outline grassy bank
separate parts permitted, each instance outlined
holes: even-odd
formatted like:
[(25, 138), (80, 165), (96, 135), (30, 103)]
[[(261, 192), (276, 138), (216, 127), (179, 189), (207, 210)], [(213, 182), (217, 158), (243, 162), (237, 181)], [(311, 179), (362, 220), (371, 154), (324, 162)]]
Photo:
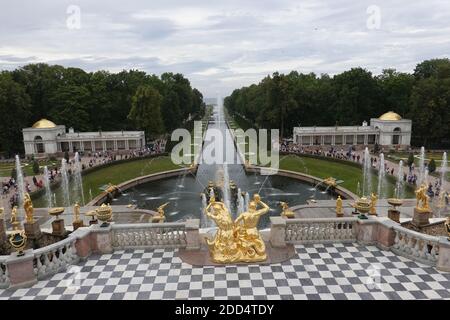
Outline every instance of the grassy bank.
[[(304, 157), (293, 155), (289, 155), (280, 157), (280, 169), (281, 169), (299, 172), (321, 178), (333, 177), (338, 180), (343, 180), (341, 186), (358, 195), (358, 181), (362, 187), (363, 177), (361, 168), (349, 164), (345, 164), (341, 162), (337, 162), (330, 160), (320, 159), (308, 157)], [(393, 195), (395, 184), (394, 179), (388, 179), (388, 190), (387, 194), (389, 197)], [(372, 174), (372, 190), (377, 190), (378, 179), (376, 174)], [(408, 198), (415, 197), (411, 187), (405, 187), (405, 197)]]

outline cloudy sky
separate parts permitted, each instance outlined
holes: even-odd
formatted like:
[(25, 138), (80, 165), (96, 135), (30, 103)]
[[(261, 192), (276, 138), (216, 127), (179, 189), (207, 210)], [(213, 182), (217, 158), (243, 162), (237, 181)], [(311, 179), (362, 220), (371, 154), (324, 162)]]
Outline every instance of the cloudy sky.
[(0, 69), (12, 69), (31, 62), (43, 62), (83, 68), (88, 71), (104, 69), (114, 72), (132, 68), (158, 74), (166, 71), (181, 72), (207, 97), (226, 96), (235, 88), (259, 82), (263, 77), (276, 71), (285, 72), (292, 70), (334, 74), (356, 66), (362, 66), (377, 74), (383, 69), (392, 67), (402, 71), (411, 72), (417, 63), (425, 59), (450, 56), (450, 3), (446, 0), (398, 0), (394, 1), (318, 0), (314, 1), (268, 0), (249, 1), (241, 0), (195, 0), (69, 0), (16, 0), (12, 1), (0, 0)]

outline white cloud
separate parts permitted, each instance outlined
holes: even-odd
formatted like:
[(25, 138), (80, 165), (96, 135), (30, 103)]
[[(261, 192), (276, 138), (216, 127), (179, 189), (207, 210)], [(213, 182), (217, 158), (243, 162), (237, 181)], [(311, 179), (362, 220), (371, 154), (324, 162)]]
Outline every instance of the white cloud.
[[(58, 1), (44, 0), (33, 2), (18, 0), (11, 2), (0, 0), (0, 19), (2, 26), (0, 37), (0, 69), (11, 69), (29, 62), (41, 61), (81, 67), (89, 71), (103, 69), (117, 71), (127, 68), (140, 68), (148, 72), (158, 74), (166, 71), (183, 72), (206, 96), (227, 95), (235, 88), (257, 82), (274, 71), (287, 72), (294, 69), (302, 72), (337, 73), (356, 66), (365, 67), (375, 73), (389, 67), (411, 72), (416, 64), (425, 59), (448, 56), (450, 52), (449, 26), (450, 6), (446, 0), (434, 0), (415, 2), (405, 0), (393, 1), (384, 0), (370, 1), (295, 0), (221, 1), (196, 0), (187, 2), (182, 0), (123, 1), (115, 0), (64, 0)], [(67, 7), (73, 4), (81, 8), (81, 30), (70, 30), (66, 28)], [(367, 9), (371, 4), (381, 8), (380, 28), (372, 31), (367, 28)]]

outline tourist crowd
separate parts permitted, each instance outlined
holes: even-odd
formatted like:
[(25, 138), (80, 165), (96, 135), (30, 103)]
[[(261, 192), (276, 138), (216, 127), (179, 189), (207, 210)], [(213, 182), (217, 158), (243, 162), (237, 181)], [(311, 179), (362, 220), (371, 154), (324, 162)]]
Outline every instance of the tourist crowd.
[[(166, 140), (160, 139), (151, 143), (148, 147), (140, 149), (117, 153), (109, 151), (95, 152), (80, 153), (81, 166), (82, 170), (96, 166), (101, 165), (119, 160), (129, 159), (143, 157), (150, 155), (160, 154), (165, 152)], [(10, 177), (3, 181), (2, 182), (2, 200), (7, 198), (11, 208), (18, 205), (19, 199), (19, 187), (15, 177)], [(31, 192), (45, 187), (44, 182), (46, 177), (42, 176), (33, 176), (31, 179), (34, 187), (31, 185), (28, 178), (24, 176), (24, 186), (25, 192)], [(51, 183), (61, 176), (61, 172), (57, 166), (48, 169), (48, 178)], [(67, 163), (67, 172), (70, 177), (74, 170), (75, 162), (75, 158), (71, 158)]]

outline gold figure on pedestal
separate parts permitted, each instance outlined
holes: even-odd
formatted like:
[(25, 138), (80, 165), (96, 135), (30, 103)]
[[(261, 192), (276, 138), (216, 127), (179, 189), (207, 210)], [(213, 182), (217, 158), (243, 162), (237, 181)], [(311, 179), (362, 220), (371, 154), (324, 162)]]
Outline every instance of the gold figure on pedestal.
[(281, 217), (282, 215), (282, 217), (290, 219), (290, 218), (294, 218), (295, 216), (294, 212), (291, 210), (286, 202), (280, 202), (280, 205), (282, 209)]
[(170, 203), (168, 202), (167, 202), (157, 208), (157, 212), (158, 214), (152, 217), (151, 222), (154, 223), (160, 223), (164, 222), (166, 218), (165, 215), (164, 208)]
[(416, 199), (416, 209), (420, 212), (431, 212), (431, 209), (429, 203), (429, 197), (427, 194), (427, 187), (424, 183), (415, 191)]
[(343, 208), (343, 202), (341, 197), (340, 194), (336, 200), (336, 216), (338, 217), (342, 217), (344, 215)]
[(17, 210), (18, 210), (17, 206), (14, 206), (11, 212), (11, 217), (10, 222), (13, 227), (13, 230), (18, 230), (18, 227), (20, 224), (17, 218)]
[(34, 214), (34, 210), (31, 198), (29, 194), (25, 192), (23, 205), (26, 215), (26, 222), (31, 223), (35, 222), (34, 221), (33, 214)]
[(74, 222), (79, 222), (80, 220), (80, 206), (77, 201), (74, 206)]
[(376, 206), (378, 199), (377, 195), (375, 193), (371, 193), (370, 202), (370, 207), (369, 214), (372, 215), (377, 215), (376, 210)]
[[(269, 211), (269, 207), (261, 200), (259, 195), (255, 194), (253, 200), (250, 202), (248, 211), (241, 213), (238, 218), (234, 221), (224, 203), (216, 201), (212, 198), (205, 210), (205, 214), (215, 222), (218, 227), (218, 231), (213, 239), (206, 239), (210, 252), (212, 260), (217, 263), (252, 262), (263, 261), (267, 259), (264, 242), (261, 237), (257, 228), (258, 223), (261, 216)], [(263, 206), (258, 211), (258, 205)]]

